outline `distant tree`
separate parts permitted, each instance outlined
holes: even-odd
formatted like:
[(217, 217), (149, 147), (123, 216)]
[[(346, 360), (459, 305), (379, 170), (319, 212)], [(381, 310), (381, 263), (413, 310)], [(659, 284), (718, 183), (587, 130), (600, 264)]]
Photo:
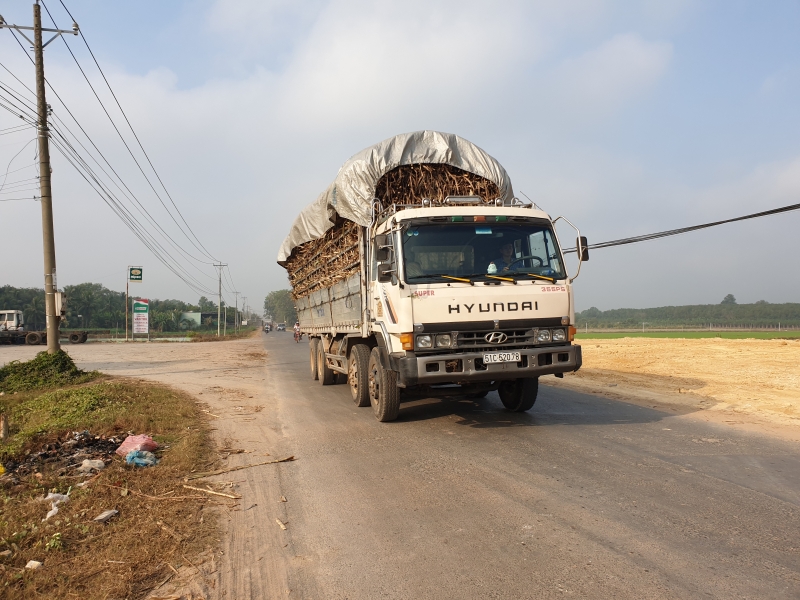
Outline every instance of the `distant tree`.
[(766, 305), (770, 303), (764, 300), (759, 300), (754, 303), (757, 305)]
[(722, 301), (721, 304), (737, 304), (737, 302), (733, 294), (727, 294)]
[(33, 296), (24, 308), (24, 316), (26, 323), (27, 329), (38, 329), (44, 324), (46, 315), (44, 309), (44, 298), (40, 296)]
[(590, 307), (592, 308), (587, 309), (580, 314), (584, 318), (595, 318), (599, 317), (602, 313), (599, 309), (595, 307)]
[(297, 319), (296, 313), (293, 300), (288, 289), (271, 291), (266, 297), (264, 301), (264, 310), (266, 314), (271, 316), (274, 320), (279, 322), (294, 323)]
[(217, 312), (217, 304), (210, 300), (204, 296), (201, 296), (198, 302), (200, 312)]

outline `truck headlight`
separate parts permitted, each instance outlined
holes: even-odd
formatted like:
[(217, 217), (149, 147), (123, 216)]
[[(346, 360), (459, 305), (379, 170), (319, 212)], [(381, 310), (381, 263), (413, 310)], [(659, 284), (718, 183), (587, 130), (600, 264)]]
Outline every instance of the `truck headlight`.
[(436, 335), (435, 340), (435, 346), (438, 348), (446, 348), (451, 347), (452, 343), (452, 338), (450, 334), (439, 334), (441, 335)]
[(552, 341), (555, 342), (561, 342), (566, 341), (566, 335), (564, 330), (560, 329), (557, 329), (552, 331)]
[(418, 348), (429, 349), (432, 347), (432, 335), (418, 335), (416, 338), (416, 344)]
[(539, 330), (537, 334), (537, 343), (546, 343), (551, 341), (551, 334), (550, 330), (545, 329), (543, 330)]

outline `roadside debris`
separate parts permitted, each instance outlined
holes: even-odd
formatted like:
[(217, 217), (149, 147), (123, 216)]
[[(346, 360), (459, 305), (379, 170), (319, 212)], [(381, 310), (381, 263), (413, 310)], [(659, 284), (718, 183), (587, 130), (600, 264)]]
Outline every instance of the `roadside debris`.
[(46, 521), (57, 514), (59, 510), (58, 507), (59, 504), (69, 501), (69, 492), (65, 495), (51, 492), (44, 498), (41, 500), (47, 501), (51, 501), (51, 510), (47, 514), (43, 520), (43, 522)]
[(287, 528), (285, 524), (280, 519), (276, 518), (275, 520), (282, 530), (287, 530)]
[(290, 461), (295, 461), (295, 456), (291, 456), (285, 458), (257, 463), (228, 468), (209, 472), (198, 473), (194, 473), (184, 478), (186, 481), (196, 479), (203, 478), (216, 475), (262, 465), (272, 464)]
[(157, 443), (148, 435), (144, 434), (138, 435), (129, 435), (116, 450), (116, 454), (126, 457), (131, 451), (142, 451), (151, 452), (159, 447)]
[(144, 467), (155, 466), (158, 462), (158, 460), (152, 452), (140, 450), (132, 450), (127, 453), (125, 459), (127, 464), (139, 467)]
[(0, 485), (16, 485), (18, 478), (40, 472), (45, 465), (52, 469), (60, 476), (72, 474), (75, 467), (81, 468), (86, 460), (91, 460), (96, 466), (101, 460), (104, 465), (109, 462), (120, 442), (120, 438), (94, 435), (88, 431), (70, 432), (61, 440), (44, 444), (39, 452), (32, 452), (19, 459), (10, 459), (4, 464), (5, 474)]
[(33, 560), (31, 560), (26, 564), (25, 569), (33, 570), (37, 570), (43, 566), (41, 562)]
[(104, 511), (99, 515), (92, 520), (100, 523), (105, 523), (118, 514), (118, 511), (114, 509), (111, 509)]
[(88, 459), (84, 459), (81, 466), (77, 470), (78, 473), (85, 474), (91, 474), (92, 472), (99, 471), (105, 468), (105, 464), (103, 460), (95, 459), (96, 460)]
[(241, 496), (233, 495), (215, 491), (203, 488), (195, 487), (187, 485), (183, 485), (182, 487), (190, 490), (199, 491), (218, 496), (220, 496), (232, 499), (241, 499)]

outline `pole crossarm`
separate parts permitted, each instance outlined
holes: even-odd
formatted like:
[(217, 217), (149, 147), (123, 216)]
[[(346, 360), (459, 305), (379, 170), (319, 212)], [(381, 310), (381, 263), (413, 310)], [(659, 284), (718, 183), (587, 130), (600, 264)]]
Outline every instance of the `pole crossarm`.
[[(78, 24), (74, 22), (71, 30), (66, 30), (46, 28), (41, 28), (40, 31), (45, 32), (51, 32), (56, 34), (45, 43), (43, 43), (42, 48), (44, 48), (61, 35), (64, 34), (71, 34), (77, 36), (80, 30)], [(0, 14), (0, 29), (5, 28), (16, 30), (21, 35), (33, 46), (35, 46), (35, 42), (26, 35), (23, 30), (35, 31), (35, 27), (23, 26), (7, 23)]]

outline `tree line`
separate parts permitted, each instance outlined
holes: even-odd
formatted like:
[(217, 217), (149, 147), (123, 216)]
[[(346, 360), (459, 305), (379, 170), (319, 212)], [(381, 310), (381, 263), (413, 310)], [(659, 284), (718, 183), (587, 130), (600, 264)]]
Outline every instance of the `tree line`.
[(643, 309), (631, 309), (627, 308), (602, 311), (594, 307), (576, 313), (576, 323), (579, 328), (586, 325), (592, 328), (638, 328), (645, 322), (649, 328), (666, 328), (686, 326), (693, 327), (702, 327), (710, 324), (734, 327), (774, 327), (779, 323), (783, 326), (795, 327), (800, 326), (800, 303), (771, 304), (763, 300), (750, 304), (738, 304), (733, 295), (728, 294), (720, 304), (702, 305), (669, 306)]
[[(67, 298), (65, 319), (61, 321), (64, 329), (116, 329), (125, 327), (125, 293), (111, 290), (101, 284), (93, 283), (84, 283), (76, 285), (65, 286), (63, 290)], [(162, 332), (179, 331), (193, 329), (216, 328), (216, 320), (217, 304), (203, 296), (194, 304), (172, 299), (163, 300), (149, 299), (150, 326), (153, 331)], [(22, 310), (25, 318), (26, 328), (32, 330), (44, 330), (45, 322), (44, 288), (18, 288), (8, 285), (0, 286), (0, 310)], [(206, 319), (199, 327), (192, 321), (181, 319), (181, 314), (188, 312), (215, 313)], [(234, 310), (228, 310), (227, 322), (232, 325), (235, 321)], [(224, 312), (225, 302), (222, 306)]]

